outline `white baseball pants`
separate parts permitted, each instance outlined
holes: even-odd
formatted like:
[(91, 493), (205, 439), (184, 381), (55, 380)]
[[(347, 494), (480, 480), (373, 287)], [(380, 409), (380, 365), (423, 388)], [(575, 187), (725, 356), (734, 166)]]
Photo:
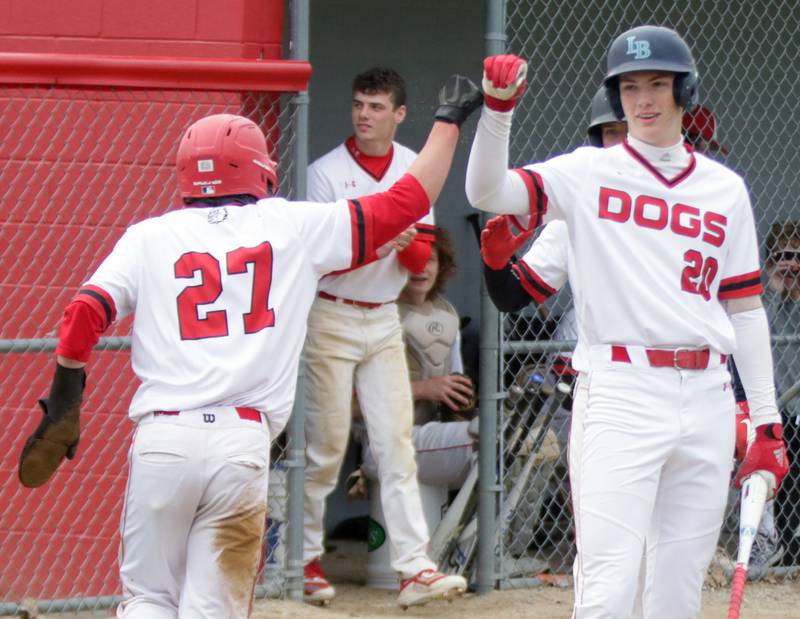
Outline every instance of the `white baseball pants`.
[(177, 415), (148, 415), (139, 421), (129, 455), (129, 476), (121, 523), (120, 574), (125, 600), (117, 609), (117, 616), (126, 619), (244, 619), (249, 616), (260, 558), (267, 500), (270, 438), (266, 418), (260, 422), (241, 418), (233, 407), (210, 407), (202, 410), (184, 411)]
[(304, 493), (304, 561), (307, 562), (323, 554), (323, 530), (325, 499), (335, 488), (349, 439), (352, 410), (352, 395), (354, 386), (377, 464), (382, 504), (391, 541), (390, 552), (392, 568), (407, 578), (425, 569), (436, 569), (426, 554), (429, 538), (418, 490), (417, 471), (411, 439), (413, 406), (402, 332), (396, 305), (392, 303), (371, 310), (318, 298), (309, 315), (308, 332), (304, 353), (306, 364), (306, 463)]
[(643, 367), (611, 362), (579, 377), (575, 392), (569, 462), (575, 517), (577, 556), (574, 566), (575, 592), (574, 619), (620, 619), (632, 616), (645, 543), (648, 539), (646, 578), (643, 602), (644, 616), (650, 619), (686, 619), (698, 616), (703, 579), (714, 552), (724, 514), (730, 477), (735, 436), (734, 401), (725, 366), (702, 370)]
[[(414, 447), (418, 473), (418, 482), (428, 485), (446, 487), (451, 490), (459, 489), (469, 473), (470, 467), (476, 454), (476, 439), (468, 433), (469, 422), (432, 422), (422, 425), (415, 425), (412, 429), (412, 443)], [(377, 462), (368, 441), (364, 444), (362, 469), (368, 478), (377, 480)]]

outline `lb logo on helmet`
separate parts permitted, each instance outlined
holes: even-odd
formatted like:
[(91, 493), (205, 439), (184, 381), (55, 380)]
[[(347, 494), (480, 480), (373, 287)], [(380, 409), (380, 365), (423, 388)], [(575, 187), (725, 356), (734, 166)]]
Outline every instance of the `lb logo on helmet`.
[(626, 38), (627, 42), (627, 55), (633, 55), (635, 60), (648, 59), (651, 55), (650, 42), (646, 40), (637, 40), (636, 36), (631, 36)]
[(660, 71), (674, 74), (673, 93), (677, 105), (685, 109), (691, 109), (698, 102), (698, 72), (690, 48), (677, 32), (666, 27), (647, 25), (642, 25), (631, 29), (618, 36), (612, 43), (607, 52), (607, 71), (604, 80), (611, 106), (618, 117), (624, 116), (619, 93), (619, 79), (624, 73), (642, 71)]

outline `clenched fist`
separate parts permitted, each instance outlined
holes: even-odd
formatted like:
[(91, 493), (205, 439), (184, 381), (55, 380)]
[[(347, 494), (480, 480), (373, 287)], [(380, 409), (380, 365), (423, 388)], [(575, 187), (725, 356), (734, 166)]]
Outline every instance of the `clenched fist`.
[(527, 62), (514, 54), (507, 54), (488, 57), (484, 60), (484, 72), (482, 82), (482, 86), (484, 93), (484, 101), (489, 108), (498, 111), (508, 111), (512, 109), (525, 90), (526, 86)]

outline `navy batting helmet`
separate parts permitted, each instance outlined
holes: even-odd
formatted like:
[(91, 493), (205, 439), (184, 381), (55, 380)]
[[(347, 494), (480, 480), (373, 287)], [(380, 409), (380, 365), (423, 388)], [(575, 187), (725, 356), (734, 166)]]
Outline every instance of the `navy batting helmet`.
[(591, 110), (590, 123), (587, 129), (588, 140), (591, 145), (597, 147), (603, 147), (602, 130), (602, 125), (608, 123), (619, 122), (625, 119), (618, 117), (612, 108), (608, 97), (608, 93), (605, 86), (601, 86), (592, 99), (591, 106)]
[(687, 110), (697, 104), (698, 96), (698, 73), (690, 49), (684, 40), (674, 31), (668, 28), (656, 26), (639, 26), (619, 35), (610, 46), (607, 56), (607, 73), (604, 80), (612, 107), (619, 115), (623, 115), (619, 92), (619, 78), (621, 74), (638, 71), (662, 71), (675, 73), (674, 94), (677, 105)]

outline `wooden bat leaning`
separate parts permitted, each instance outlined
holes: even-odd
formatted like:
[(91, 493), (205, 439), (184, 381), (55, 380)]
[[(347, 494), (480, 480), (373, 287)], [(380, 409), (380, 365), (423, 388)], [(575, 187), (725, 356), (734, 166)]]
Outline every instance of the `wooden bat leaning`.
[(747, 578), (748, 565), (752, 546), (755, 538), (770, 486), (764, 476), (756, 472), (748, 477), (742, 485), (740, 510), (739, 546), (728, 613), (728, 619), (740, 619), (740, 610)]

